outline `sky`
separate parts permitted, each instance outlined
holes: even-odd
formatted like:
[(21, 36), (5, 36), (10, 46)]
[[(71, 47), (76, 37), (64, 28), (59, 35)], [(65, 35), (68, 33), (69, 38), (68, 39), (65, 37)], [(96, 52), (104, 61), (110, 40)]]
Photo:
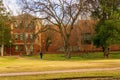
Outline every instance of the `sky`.
[[(3, 2), (8, 11), (10, 11), (12, 15), (16, 16), (20, 14), (20, 9), (21, 11), (20, 7), (21, 6), (17, 4), (17, 1), (19, 0), (3, 0)], [(37, 14), (36, 13), (36, 15), (37, 15)], [(38, 16), (39, 16), (39, 15), (38, 14)], [(82, 19), (82, 18), (81, 17), (81, 19)]]
[(3, 2), (8, 11), (9, 11), (14, 15), (18, 15), (20, 11), (20, 8), (17, 4), (17, 0), (3, 0)]

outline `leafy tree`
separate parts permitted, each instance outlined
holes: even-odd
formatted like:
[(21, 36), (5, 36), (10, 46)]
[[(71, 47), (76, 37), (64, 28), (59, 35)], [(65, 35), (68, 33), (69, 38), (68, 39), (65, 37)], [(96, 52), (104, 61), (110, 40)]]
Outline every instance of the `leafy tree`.
[(110, 0), (112, 1), (106, 0), (96, 0), (93, 2), (92, 3), (93, 6), (91, 11), (92, 13), (92, 17), (93, 17), (98, 20), (101, 21), (102, 19), (102, 21), (110, 19), (120, 19), (120, 0)]
[(111, 44), (115, 44), (120, 42), (120, 35), (119, 37), (120, 33), (120, 28), (119, 30), (120, 21), (107, 20), (103, 22), (101, 22), (97, 25), (95, 31), (96, 29), (96, 33), (93, 39), (94, 45), (96, 45), (98, 47), (102, 47), (104, 53), (104, 57), (109, 57), (109, 47)]
[(0, 44), (1, 56), (3, 56), (4, 50), (4, 46), (9, 44), (10, 36), (10, 28), (9, 25), (10, 27), (8, 17), (9, 13), (7, 12), (6, 11), (5, 6), (4, 8), (3, 2), (4, 1), (0, 0)]
[(104, 53), (104, 57), (109, 57), (109, 47), (112, 43), (113, 44), (119, 43), (120, 39), (119, 34), (120, 36), (120, 8), (119, 10), (120, 6), (120, 0), (110, 0), (112, 1), (106, 0), (98, 0), (98, 2), (92, 13), (92, 15), (97, 21), (98, 19), (97, 25), (96, 23), (96, 27), (95, 29), (96, 33), (93, 39), (94, 45), (96, 45), (98, 47), (102, 47)]

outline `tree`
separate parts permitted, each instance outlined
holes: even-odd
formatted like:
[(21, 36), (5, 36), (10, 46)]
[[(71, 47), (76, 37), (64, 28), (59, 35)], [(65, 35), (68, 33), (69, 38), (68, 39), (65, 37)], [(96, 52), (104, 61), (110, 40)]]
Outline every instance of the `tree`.
[[(1, 56), (5, 55), (4, 54), (4, 46), (9, 44), (10, 36), (10, 26), (9, 22), (10, 22), (8, 18), (9, 14), (6, 10), (6, 9), (3, 4), (3, 2), (4, 1), (0, 0), (0, 42)], [(7, 34), (6, 35), (6, 33), (7, 33)]]
[(93, 5), (92, 10), (91, 8), (92, 16), (93, 18), (98, 19), (99, 19), (100, 22), (101, 20), (104, 21), (102, 20), (115, 19), (119, 19), (120, 17), (120, 0), (110, 0), (112, 1), (106, 0), (95, 0), (92, 5)]
[[(96, 26), (96, 31), (97, 31), (95, 35), (94, 36), (93, 41), (95, 46), (96, 45), (98, 47), (102, 47), (104, 53), (104, 57), (107, 57), (108, 59), (109, 55), (109, 47), (111, 44), (115, 44), (120, 42), (120, 35), (119, 37), (120, 33), (120, 28), (119, 30), (120, 21), (107, 20), (103, 22), (98, 23), (100, 24)], [(99, 26), (99, 30), (98, 28)]]
[[(22, 39), (23, 46), (25, 50), (24, 53), (24, 54), (29, 55), (31, 55), (33, 52), (33, 48), (36, 38), (38, 40), (41, 35), (42, 34), (38, 34), (44, 32), (45, 32), (46, 37), (47, 36), (45, 40), (46, 45), (45, 43), (44, 48), (47, 50), (50, 44), (50, 39), (51, 35), (50, 37), (51, 34), (48, 29), (50, 29), (46, 26), (41, 24), (41, 19), (38, 18), (30, 14), (26, 13), (22, 13), (21, 15), (17, 16), (15, 20), (19, 20), (19, 22), (14, 21), (14, 23), (19, 24), (18, 27), (20, 30), (20, 39)], [(41, 47), (40, 48), (39, 50), (41, 51)], [(43, 44), (39, 45), (41, 46)], [(39, 42), (41, 43), (43, 42)], [(47, 33), (49, 34), (46, 34)]]
[(51, 30), (49, 29), (43, 33), (45, 33), (46, 40), (45, 38), (45, 48), (47, 52), (48, 50), (48, 49), (50, 45), (51, 43), (52, 45), (52, 38), (53, 40), (55, 36), (54, 35), (55, 33)]
[(53, 29), (58, 32), (59, 32), (62, 38), (62, 39), (64, 46), (64, 51), (66, 58), (70, 58), (71, 57), (70, 54), (71, 53), (70, 48), (70, 41), (71, 31), (73, 30), (74, 26), (74, 25), (76, 22), (78, 18), (81, 13), (85, 13), (87, 12), (87, 8), (91, 6), (89, 5), (88, 5), (90, 1), (88, 0), (56, 0), (58, 1), (54, 0), (36, 0), (30, 1), (26, 0), (22, 0), (23, 2), (22, 6), (24, 6), (25, 11), (29, 12), (30, 11), (34, 12), (41, 15), (40, 16), (40, 17), (45, 20), (54, 25), (56, 25), (56, 28), (51, 28)]
[(120, 40), (120, 36), (119, 38), (120, 32), (120, 8), (119, 10), (120, 4), (120, 0), (110, 0), (112, 1), (106, 0), (98, 0), (97, 6), (95, 7), (94, 8), (93, 13), (92, 11), (92, 16), (98, 21), (96, 25), (95, 32), (96, 30), (96, 34), (95, 34), (93, 39), (94, 45), (96, 45), (98, 47), (102, 47), (104, 53), (104, 57), (109, 57), (109, 46), (112, 44), (118, 43)]

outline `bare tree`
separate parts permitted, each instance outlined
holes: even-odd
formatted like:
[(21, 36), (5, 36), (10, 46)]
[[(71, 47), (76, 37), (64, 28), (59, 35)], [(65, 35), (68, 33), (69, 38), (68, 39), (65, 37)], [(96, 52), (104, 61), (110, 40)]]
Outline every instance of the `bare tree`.
[(52, 44), (54, 40), (55, 34), (56, 32), (50, 29), (53, 29), (49, 27), (53, 25), (47, 25), (48, 28), (47, 31), (43, 32), (45, 33), (45, 49), (47, 52), (50, 46), (50, 44)]
[(69, 42), (70, 38), (72, 29), (73, 31), (74, 25), (76, 22), (80, 14), (86, 12), (88, 7), (91, 5), (88, 5), (90, 1), (88, 0), (30, 0), (32, 1), (26, 0), (22, 0), (23, 4), (21, 5), (25, 7), (23, 9), (28, 12), (33, 12), (31, 13), (35, 12), (37, 16), (39, 13), (40, 15), (40, 17), (43, 18), (52, 24), (56, 25), (57, 28), (51, 28), (53, 29), (60, 33), (61, 36), (64, 44), (64, 50), (66, 58), (70, 58), (71, 57), (70, 54), (71, 53), (70, 48), (70, 40)]
[[(21, 33), (23, 36), (23, 41), (26, 55), (30, 55), (33, 51), (32, 50), (33, 45), (34, 46), (35, 41), (39, 36), (40, 38), (39, 34), (43, 32), (45, 32), (50, 29), (50, 28), (45, 25), (42, 25), (41, 19), (39, 18), (35, 18), (37, 17), (30, 15), (32, 14), (23, 13), (25, 14), (23, 14), (19, 16), (20, 20), (20, 24), (19, 25), (21, 28)], [(39, 30), (38, 28), (39, 26)], [(40, 48), (39, 50), (41, 50)]]

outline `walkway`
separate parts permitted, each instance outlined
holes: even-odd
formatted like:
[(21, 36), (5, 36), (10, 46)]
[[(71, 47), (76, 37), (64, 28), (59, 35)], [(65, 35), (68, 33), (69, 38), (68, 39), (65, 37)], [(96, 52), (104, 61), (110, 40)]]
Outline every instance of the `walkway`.
[(110, 71), (115, 70), (120, 70), (120, 67), (115, 67), (117, 68), (98, 68), (86, 69), (82, 69), (68, 70), (60, 70), (48, 71), (34, 72), (24, 72), (10, 73), (0, 73), (0, 76), (14, 76), (27, 75), (32, 75), (45, 74), (50, 74), (61, 73), (65, 73), (78, 72), (84, 72), (88, 71), (86, 72), (91, 71), (108, 71), (112, 70)]

